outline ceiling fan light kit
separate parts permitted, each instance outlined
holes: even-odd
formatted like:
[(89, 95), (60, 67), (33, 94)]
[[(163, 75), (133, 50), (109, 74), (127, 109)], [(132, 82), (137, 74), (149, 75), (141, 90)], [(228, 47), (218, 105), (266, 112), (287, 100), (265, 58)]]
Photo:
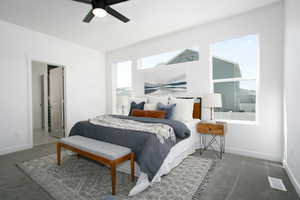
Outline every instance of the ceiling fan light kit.
[(129, 0), (72, 0), (74, 1), (82, 3), (89, 4), (93, 7), (92, 8), (83, 20), (83, 22), (90, 23), (90, 22), (95, 16), (98, 17), (104, 17), (108, 14), (109, 14), (116, 18), (125, 23), (129, 22), (130, 20), (126, 17), (111, 7), (111, 5), (112, 5), (124, 2)]
[(100, 17), (101, 18), (107, 16), (107, 11), (101, 8), (94, 8), (92, 12), (93, 12), (93, 13), (96, 17)]

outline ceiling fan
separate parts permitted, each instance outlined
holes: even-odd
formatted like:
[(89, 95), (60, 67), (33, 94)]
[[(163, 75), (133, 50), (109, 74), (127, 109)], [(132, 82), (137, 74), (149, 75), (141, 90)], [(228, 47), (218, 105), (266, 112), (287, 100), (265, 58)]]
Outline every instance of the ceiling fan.
[(125, 23), (129, 22), (130, 20), (126, 17), (117, 11), (110, 6), (116, 4), (127, 1), (129, 0), (72, 0), (74, 1), (88, 4), (92, 5), (92, 8), (83, 20), (83, 22), (89, 23), (94, 17), (95, 16), (100, 17), (104, 17), (108, 14), (109, 14), (120, 20)]

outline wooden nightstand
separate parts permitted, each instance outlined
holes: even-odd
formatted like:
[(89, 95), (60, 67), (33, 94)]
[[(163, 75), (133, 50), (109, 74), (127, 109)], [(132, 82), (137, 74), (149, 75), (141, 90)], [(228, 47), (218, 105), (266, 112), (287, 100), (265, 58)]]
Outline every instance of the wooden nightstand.
[[(216, 152), (217, 152), (213, 144), (216, 144), (220, 147), (217, 147), (221, 150), (216, 154), (222, 159), (223, 153), (225, 153), (225, 135), (227, 124), (222, 122), (213, 123), (205, 122), (199, 122), (197, 126), (197, 130), (201, 135), (202, 147), (203, 147), (200, 151), (200, 155), (210, 147)], [(207, 143), (206, 144), (206, 139), (207, 135), (211, 135), (212, 136), (211, 140)], [(219, 137), (219, 141), (218, 142), (217, 137)]]

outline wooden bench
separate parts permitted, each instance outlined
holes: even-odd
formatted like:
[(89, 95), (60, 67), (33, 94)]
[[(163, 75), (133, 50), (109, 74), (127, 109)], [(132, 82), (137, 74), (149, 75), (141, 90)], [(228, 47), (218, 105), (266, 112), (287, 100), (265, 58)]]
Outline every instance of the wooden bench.
[(81, 156), (94, 160), (106, 165), (110, 166), (111, 171), (112, 183), (112, 195), (116, 195), (116, 166), (130, 159), (131, 167), (131, 181), (134, 181), (135, 178), (134, 175), (135, 168), (134, 163), (134, 154), (129, 148), (113, 144), (92, 139), (86, 137), (78, 136), (72, 136), (65, 138), (61, 139), (57, 144), (57, 162), (59, 166), (61, 163), (61, 149), (62, 147), (69, 150), (74, 152)]

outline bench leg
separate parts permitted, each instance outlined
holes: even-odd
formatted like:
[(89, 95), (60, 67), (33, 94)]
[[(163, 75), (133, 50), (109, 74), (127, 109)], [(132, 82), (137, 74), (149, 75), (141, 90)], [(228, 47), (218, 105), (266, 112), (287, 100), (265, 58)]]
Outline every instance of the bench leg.
[(111, 173), (112, 187), (112, 195), (115, 195), (116, 193), (116, 165), (114, 162), (111, 166)]
[(61, 163), (61, 143), (57, 143), (57, 164), (60, 165)]
[(131, 153), (131, 161), (130, 159), (131, 165), (131, 181), (134, 182), (135, 178), (135, 165), (134, 158), (135, 160), (134, 155), (134, 153)]

